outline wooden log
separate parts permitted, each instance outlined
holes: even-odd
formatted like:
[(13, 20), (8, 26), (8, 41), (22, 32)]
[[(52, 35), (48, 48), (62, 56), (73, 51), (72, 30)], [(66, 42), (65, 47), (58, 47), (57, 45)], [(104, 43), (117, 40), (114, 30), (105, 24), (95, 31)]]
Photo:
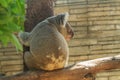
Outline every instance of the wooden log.
[(19, 74), (13, 76), (5, 77), (1, 77), (0, 80), (93, 80), (95, 76), (96, 73), (107, 70), (116, 69), (120, 69), (120, 55), (116, 55), (118, 56), (108, 57), (102, 58), (86, 61), (77, 63), (73, 65), (63, 69), (59, 70), (51, 71), (52, 72), (42, 71), (30, 71)]

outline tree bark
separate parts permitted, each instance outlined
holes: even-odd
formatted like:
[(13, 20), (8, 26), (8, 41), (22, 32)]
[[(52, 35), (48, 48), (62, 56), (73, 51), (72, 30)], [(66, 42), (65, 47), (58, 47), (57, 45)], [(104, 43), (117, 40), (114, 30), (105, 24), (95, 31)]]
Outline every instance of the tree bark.
[[(53, 8), (53, 4), (54, 0), (26, 0), (26, 6), (27, 4), (26, 11), (26, 19), (24, 24), (24, 28), (26, 32), (30, 32), (35, 26), (37, 24), (47, 18), (54, 15)], [(24, 71), (28, 71), (28, 69), (24, 61), (24, 55), (26, 51), (29, 51), (29, 47), (27, 47), (23, 45), (23, 61)]]
[(53, 8), (53, 0), (27, 0), (26, 2), (27, 6), (26, 11), (26, 16), (25, 27), (25, 31), (29, 32), (30, 31), (35, 27), (35, 25), (47, 18), (54, 15)]
[(22, 73), (17, 75), (6, 77), (4, 77), (0, 78), (0, 80), (93, 80), (93, 77), (94, 79), (96, 73), (107, 70), (114, 69), (120, 69), (120, 55), (119, 55), (112, 57), (108, 57), (96, 59), (82, 62), (77, 63), (64, 69), (52, 71), (50, 72), (44, 71), (40, 72), (42, 71), (31, 71)]

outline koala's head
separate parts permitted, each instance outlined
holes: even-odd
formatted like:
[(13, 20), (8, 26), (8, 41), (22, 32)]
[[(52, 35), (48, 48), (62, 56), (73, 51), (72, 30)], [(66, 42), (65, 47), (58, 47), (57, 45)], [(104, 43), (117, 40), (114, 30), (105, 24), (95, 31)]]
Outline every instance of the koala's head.
[(55, 15), (57, 16), (50, 17), (47, 19), (49, 23), (50, 23), (56, 26), (56, 27), (60, 33), (64, 36), (67, 41), (68, 41), (72, 38), (74, 34), (73, 30), (71, 26), (68, 22), (68, 20), (69, 14), (67, 13), (62, 13), (64, 14)]

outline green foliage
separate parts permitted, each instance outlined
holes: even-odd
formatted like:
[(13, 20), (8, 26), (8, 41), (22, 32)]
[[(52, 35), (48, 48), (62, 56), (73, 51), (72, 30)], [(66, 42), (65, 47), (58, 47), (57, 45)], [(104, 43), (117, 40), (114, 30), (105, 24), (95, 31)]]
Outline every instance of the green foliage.
[(1, 41), (3, 45), (6, 46), (7, 46), (8, 43), (11, 42), (15, 45), (17, 50), (20, 49), (18, 50), (22, 50), (22, 47), (17, 38), (15, 35), (15, 33), (17, 33), (22, 30), (23, 30), (23, 26), (24, 20), (25, 10), (24, 6), (25, 4), (24, 0), (0, 0), (0, 43)]

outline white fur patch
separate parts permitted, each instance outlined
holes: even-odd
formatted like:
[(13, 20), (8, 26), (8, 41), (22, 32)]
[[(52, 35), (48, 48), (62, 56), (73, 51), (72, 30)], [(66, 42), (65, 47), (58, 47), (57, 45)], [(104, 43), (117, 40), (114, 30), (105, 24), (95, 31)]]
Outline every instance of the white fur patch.
[(61, 47), (59, 45), (58, 50), (61, 50)]
[(63, 26), (64, 28), (68, 20), (69, 14), (68, 12), (64, 13), (65, 17), (64, 18), (64, 22)]

